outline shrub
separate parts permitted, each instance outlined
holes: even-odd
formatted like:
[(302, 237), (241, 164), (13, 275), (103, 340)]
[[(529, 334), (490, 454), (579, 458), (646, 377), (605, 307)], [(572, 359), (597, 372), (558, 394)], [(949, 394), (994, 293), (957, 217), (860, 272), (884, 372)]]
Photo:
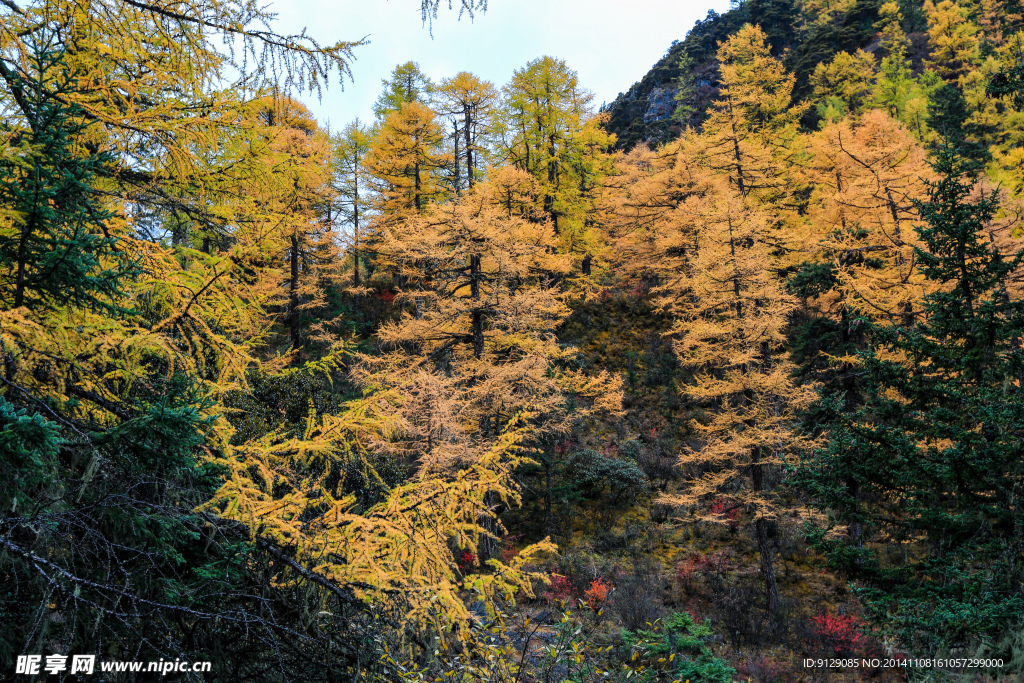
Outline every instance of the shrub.
[(734, 553), (729, 549), (724, 549), (716, 552), (705, 554), (694, 554), (676, 565), (676, 576), (685, 591), (689, 593), (693, 591), (698, 580), (711, 580), (711, 589), (717, 591), (720, 587), (722, 574), (730, 568)]
[(569, 461), (570, 477), (573, 483), (586, 498), (593, 499), (610, 496), (612, 505), (616, 504), (624, 493), (633, 494), (646, 488), (647, 481), (644, 474), (635, 462), (608, 457), (590, 449), (583, 449), (576, 452)]
[(865, 627), (864, 621), (854, 615), (835, 615), (824, 613), (810, 618), (810, 628), (812, 639), (821, 646), (840, 657), (846, 657), (863, 654), (869, 645), (869, 638), (862, 631)]
[(736, 668), (743, 680), (750, 680), (757, 683), (780, 683), (788, 679), (792, 673), (792, 665), (787, 662), (782, 662), (762, 656), (747, 660)]
[(613, 589), (613, 585), (599, 578), (592, 582), (590, 586), (584, 593), (584, 600), (588, 607), (596, 611), (600, 609), (606, 602)]
[(633, 630), (641, 629), (658, 618), (661, 612), (659, 593), (660, 576), (651, 565), (637, 565), (632, 573), (622, 575), (618, 578), (612, 600), (612, 607), (626, 629)]
[(562, 575), (552, 573), (550, 576), (551, 581), (544, 593), (544, 599), (550, 603), (560, 602), (564, 602), (573, 598), (575, 594), (574, 588), (568, 578)]
[(664, 623), (655, 622), (653, 630), (623, 631), (623, 642), (631, 649), (631, 667), (642, 669), (667, 669), (671, 671), (674, 679), (696, 681), (703, 683), (732, 683), (737, 672), (725, 661), (715, 656), (705, 642), (713, 636), (709, 622), (697, 623), (691, 615), (685, 612), (672, 614)]
[(462, 574), (466, 574), (477, 564), (478, 560), (476, 554), (469, 550), (464, 550), (457, 556), (457, 563), (459, 570)]
[(499, 554), (501, 561), (505, 564), (509, 564), (517, 557), (519, 552), (515, 545), (515, 541), (521, 536), (518, 535), (506, 537), (501, 547)]

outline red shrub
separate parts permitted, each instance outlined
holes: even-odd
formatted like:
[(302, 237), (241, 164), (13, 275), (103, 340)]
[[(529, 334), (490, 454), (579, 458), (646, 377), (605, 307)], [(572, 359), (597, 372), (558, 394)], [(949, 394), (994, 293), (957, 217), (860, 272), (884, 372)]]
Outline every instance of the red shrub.
[(508, 564), (518, 555), (518, 551), (515, 546), (515, 542), (519, 537), (519, 535), (506, 537), (500, 549), (500, 558), (503, 563)]
[(735, 531), (740, 515), (740, 507), (730, 498), (717, 498), (713, 503), (710, 510), (711, 514), (724, 516), (728, 520), (729, 528)]
[(392, 292), (389, 290), (383, 290), (376, 296), (385, 303), (389, 304), (393, 303), (396, 297), (396, 293)]
[(557, 455), (562, 455), (567, 452), (574, 447), (574, 440), (567, 439), (555, 445), (554, 449)]
[(588, 607), (596, 611), (600, 609), (606, 602), (610, 594), (613, 589), (613, 585), (598, 578), (592, 582), (590, 586), (584, 593), (584, 600)]
[(862, 632), (866, 625), (861, 619), (854, 615), (844, 615), (820, 614), (810, 619), (812, 638), (839, 657), (847, 657), (865, 653), (870, 643), (870, 638)]
[(478, 558), (471, 550), (463, 550), (457, 557), (457, 564), (461, 573), (465, 574), (477, 564)]
[(729, 569), (733, 553), (728, 548), (704, 555), (695, 554), (680, 562), (676, 566), (676, 577), (688, 593), (692, 590), (695, 581), (705, 574), (721, 573)]
[(642, 299), (650, 292), (650, 285), (642, 279), (635, 283), (628, 294), (638, 300)]
[(551, 581), (544, 594), (544, 598), (549, 602), (563, 602), (571, 599), (574, 595), (574, 589), (568, 578), (562, 575), (550, 573)]

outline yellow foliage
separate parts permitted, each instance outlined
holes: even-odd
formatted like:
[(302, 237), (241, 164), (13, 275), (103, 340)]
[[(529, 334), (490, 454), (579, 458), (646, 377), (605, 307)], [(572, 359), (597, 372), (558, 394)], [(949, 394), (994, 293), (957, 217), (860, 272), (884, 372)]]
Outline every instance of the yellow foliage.
[(336, 477), (350, 459), (362, 458), (368, 433), (389, 428), (386, 418), (377, 413), (373, 400), (352, 404), (340, 415), (309, 416), (305, 434), (274, 432), (233, 451), (221, 461), (231, 470), (224, 485), (204, 509), (244, 523), (253, 535), (264, 536), (293, 551), (298, 562), (337, 585), (352, 587), (358, 595), (372, 601), (396, 592), (409, 602), (406, 624), (417, 627), (432, 626), (442, 633), (465, 629), (470, 617), (459, 591), (471, 590), (484, 599), (513, 603), (519, 590), (532, 597), (532, 582), (543, 577), (528, 571), (528, 565), (555, 547), (547, 540), (524, 549), (509, 563), (488, 559), (491, 572), (464, 579), (457, 569), (451, 546), (474, 550), (489, 532), (481, 523), (495, 503), (518, 504), (520, 495), (511, 485), (511, 470), (522, 461), (519, 444), (524, 434), (515, 424), (495, 441), (493, 447), (473, 464), (450, 474), (424, 474), (391, 490), (384, 501), (360, 513), (355, 510), (354, 497), (340, 494), (345, 479)]

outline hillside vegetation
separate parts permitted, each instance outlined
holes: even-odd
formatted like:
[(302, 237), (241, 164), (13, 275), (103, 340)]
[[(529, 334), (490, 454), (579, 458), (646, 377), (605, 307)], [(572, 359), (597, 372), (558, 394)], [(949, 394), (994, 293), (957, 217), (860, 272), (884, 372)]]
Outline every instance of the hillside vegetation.
[[(211, 661), (210, 672), (175, 670), (167, 680), (569, 682), (1019, 681), (1024, 674), (1024, 272), (1024, 14), (1016, 1), (749, 0), (697, 24), (644, 78), (600, 112), (568, 63), (540, 55), (496, 85), (465, 71), (432, 81), (414, 61), (396, 66), (374, 105), (374, 119), (328, 132), (299, 99), (345, 73), (357, 44), (273, 33), (272, 15), (246, 2), (2, 1), (0, 29), (0, 467), (0, 657), (28, 679), (87, 680), (70, 655), (95, 654), (98, 661)], [(97, 672), (97, 680), (151, 680), (142, 674)], [(425, 20), (440, 8), (423, 0)]]

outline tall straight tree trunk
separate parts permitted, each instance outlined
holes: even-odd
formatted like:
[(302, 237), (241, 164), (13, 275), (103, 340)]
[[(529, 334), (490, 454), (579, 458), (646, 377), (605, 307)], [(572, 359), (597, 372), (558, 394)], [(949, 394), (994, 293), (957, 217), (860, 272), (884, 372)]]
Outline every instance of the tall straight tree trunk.
[(359, 261), (360, 257), (359, 228), (358, 210), (356, 210), (354, 224), (354, 238), (353, 261), (353, 270), (354, 268), (353, 280), (354, 286), (359, 287), (361, 282)]
[(457, 121), (453, 121), (453, 131), (452, 136), (454, 147), (454, 172), (455, 178), (454, 185), (457, 196), (461, 196), (461, 179), (460, 166), (459, 143), (460, 138)]
[[(484, 351), (483, 316), (483, 311), (478, 308), (472, 312), (472, 332), (474, 353), (474, 357), (478, 359), (482, 358)], [(471, 295), (475, 301), (480, 302), (480, 278), (481, 260), (479, 255), (471, 255), (470, 260), (471, 286)]]
[(354, 235), (353, 268), (354, 269), (353, 282), (355, 287), (359, 287), (361, 282), (359, 262), (360, 254), (359, 233), (360, 229), (359, 182), (359, 162), (357, 157), (354, 164), (353, 207), (353, 225)]
[(422, 209), (420, 196), (421, 186), (420, 166), (418, 162), (414, 166), (414, 205), (418, 213)]
[(464, 122), (465, 148), (466, 152), (467, 181), (469, 189), (474, 188), (474, 171), (472, 147), (471, 128), (472, 120), (470, 107), (465, 105), (464, 110), (465, 117)]
[[(768, 522), (762, 517), (758, 517), (755, 521), (755, 537), (759, 553), (761, 572), (764, 580), (767, 608), (767, 616), (770, 624), (774, 619), (778, 611), (779, 595), (767, 530)], [(751, 475), (754, 492), (760, 492), (764, 490), (763, 473), (764, 466), (760, 461), (760, 448), (756, 446), (752, 448), (752, 456)]]
[(298, 292), (299, 266), (299, 239), (297, 234), (293, 233), (291, 237), (290, 264), (289, 301), (289, 321), (290, 335), (293, 349), (300, 347), (298, 305), (299, 301)]

